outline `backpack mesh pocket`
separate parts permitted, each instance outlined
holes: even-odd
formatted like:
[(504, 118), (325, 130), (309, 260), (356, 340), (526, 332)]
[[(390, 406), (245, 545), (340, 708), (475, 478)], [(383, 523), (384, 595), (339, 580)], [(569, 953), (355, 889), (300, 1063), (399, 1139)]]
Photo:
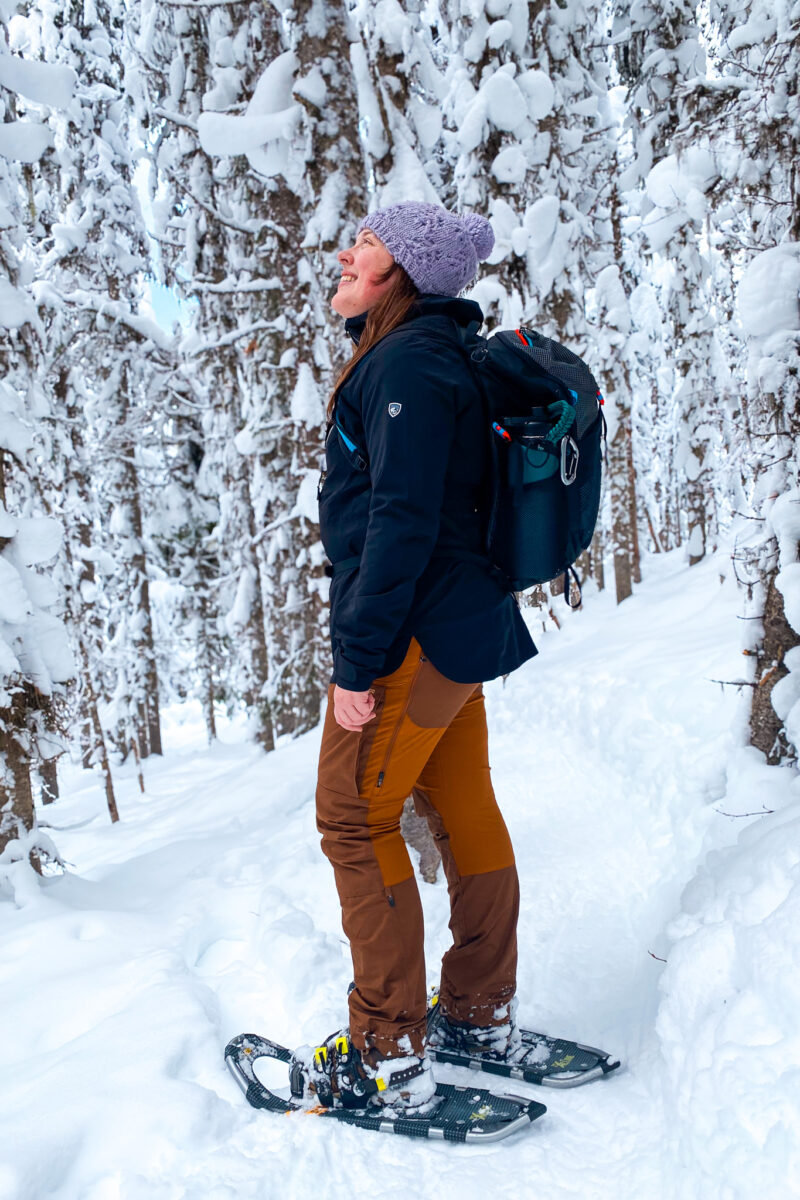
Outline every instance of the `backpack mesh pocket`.
[(491, 551), (494, 561), (507, 574), (515, 591), (552, 580), (565, 571), (588, 545), (593, 533), (599, 508), (601, 477), (599, 446), (603, 424), (599, 416), (578, 440), (578, 465), (574, 482), (566, 487), (562, 479), (560, 454), (557, 447), (548, 450), (513, 441), (502, 445), (498, 456), (499, 486)]

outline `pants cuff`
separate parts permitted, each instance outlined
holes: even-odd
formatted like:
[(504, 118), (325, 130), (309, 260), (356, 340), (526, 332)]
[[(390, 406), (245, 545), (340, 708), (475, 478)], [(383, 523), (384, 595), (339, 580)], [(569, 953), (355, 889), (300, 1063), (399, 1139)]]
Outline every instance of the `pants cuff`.
[(510, 1014), (510, 1003), (515, 994), (516, 988), (513, 983), (487, 996), (479, 994), (470, 997), (456, 996), (443, 980), (439, 996), (439, 1003), (446, 1016), (457, 1022), (479, 1027), (500, 1026), (508, 1023)]
[(425, 1050), (425, 1022), (419, 1025), (410, 1027), (401, 1031), (383, 1032), (374, 1030), (366, 1031), (356, 1031), (351, 1028), (350, 1037), (352, 1042), (367, 1060), (393, 1058), (413, 1054), (423, 1057)]

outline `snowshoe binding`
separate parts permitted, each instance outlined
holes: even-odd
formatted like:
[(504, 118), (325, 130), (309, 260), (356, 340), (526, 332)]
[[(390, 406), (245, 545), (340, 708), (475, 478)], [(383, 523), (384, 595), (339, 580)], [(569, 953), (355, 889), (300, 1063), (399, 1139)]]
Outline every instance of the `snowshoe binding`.
[(526, 1053), (516, 1019), (517, 1001), (515, 997), (495, 1013), (499, 1024), (479, 1026), (457, 1021), (447, 1016), (438, 1003), (438, 994), (432, 993), (430, 1000), (427, 1037), (430, 1049), (453, 1053), (486, 1061), (514, 1063)]
[(314, 1049), (304, 1047), (294, 1053), (290, 1067), (290, 1083), (292, 1096), (300, 1101), (313, 1097), (316, 1103), (327, 1108), (359, 1109), (369, 1107), (390, 1108), (402, 1114), (425, 1113), (435, 1106), (436, 1088), (429, 1059), (411, 1054), (382, 1059), (373, 1052), (364, 1055), (353, 1044), (346, 1030), (340, 1030)]

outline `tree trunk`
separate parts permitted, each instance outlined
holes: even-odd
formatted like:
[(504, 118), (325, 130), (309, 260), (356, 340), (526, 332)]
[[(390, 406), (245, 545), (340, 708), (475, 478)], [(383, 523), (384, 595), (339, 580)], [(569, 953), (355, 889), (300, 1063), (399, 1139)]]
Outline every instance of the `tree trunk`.
[(141, 640), (139, 644), (144, 661), (142, 682), (144, 693), (140, 708), (140, 744), (143, 757), (163, 753), (160, 725), (159, 704), (159, 688), (147, 566), (143, 538), (143, 522), (139, 482), (133, 459), (133, 446), (125, 456), (125, 467), (127, 498), (130, 505), (131, 525), (136, 544), (131, 563), (134, 578), (138, 586), (137, 604), (138, 614), (137, 624), (141, 630)]
[(130, 749), (133, 755), (137, 770), (137, 776), (141, 794), (145, 794), (145, 786), (142, 768), (142, 757), (139, 746), (138, 740), (135, 734), (131, 734), (129, 741)]
[(57, 758), (52, 758), (41, 763), (38, 769), (41, 785), (41, 795), (42, 803), (46, 805), (54, 802), (59, 796), (59, 791), (57, 769)]
[(200, 632), (199, 636), (200, 642), (198, 649), (199, 664), (204, 684), (203, 691), (203, 708), (209, 743), (215, 741), (217, 737), (217, 732), (214, 707), (215, 701), (215, 686), (212, 651), (207, 637), (208, 601), (205, 591), (201, 590), (199, 600)]
[(764, 753), (769, 763), (775, 766), (793, 754), (782, 723), (772, 705), (771, 694), (776, 684), (789, 673), (784, 661), (787, 652), (800, 643), (800, 637), (787, 620), (782, 596), (775, 583), (777, 571), (775, 569), (767, 579), (763, 619), (763, 636), (757, 648), (756, 677), (750, 716), (751, 743)]
[(629, 558), (634, 583), (641, 583), (641, 559), (638, 526), (638, 517), (636, 477), (633, 449), (633, 439), (629, 413), (629, 425), (627, 443), (627, 467), (629, 503), (628, 524), (630, 540), (629, 545)]
[(588, 579), (592, 573), (592, 562), (591, 545), (581, 554), (574, 565), (577, 573), (582, 583)]
[(632, 594), (632, 564), (630, 550), (632, 539), (630, 520), (632, 506), (629, 491), (630, 477), (628, 469), (628, 448), (630, 440), (630, 412), (620, 406), (617, 427), (609, 447), (609, 469), (611, 484), (611, 528), (614, 562), (614, 571), (617, 605)]
[[(18, 736), (26, 737), (26, 688), (21, 688), (14, 693), (10, 705), (0, 711), (0, 754), (4, 763), (3, 777), (0, 781), (0, 854), (10, 841), (23, 837), (34, 830), (36, 822), (28, 756), (18, 740)], [(30, 857), (31, 865), (41, 874), (41, 867), (37, 855), (32, 853)]]
[(408, 845), (420, 854), (419, 871), (424, 881), (435, 884), (441, 857), (426, 818), (418, 816), (412, 799), (408, 798), (405, 802), (400, 824), (402, 836)]
[(206, 722), (209, 744), (217, 739), (217, 732), (215, 719), (214, 704), (215, 697), (214, 692), (213, 680), (209, 673), (206, 683), (204, 715)]
[(250, 641), (252, 673), (251, 683), (245, 696), (245, 702), (249, 711), (256, 714), (258, 722), (255, 739), (267, 753), (275, 748), (274, 731), (270, 702), (266, 692), (269, 679), (269, 659), (266, 636), (263, 596), (264, 592), (260, 559), (256, 542), (256, 526), (249, 477), (249, 461), (243, 464), (244, 497), (247, 509), (247, 517), (250, 539), (249, 567), (254, 575), (253, 595), (245, 635)]
[[(632, 386), (623, 341), (609, 365), (611, 388), (618, 416), (618, 423), (608, 451), (611, 498), (611, 530), (614, 558), (616, 598), (618, 604), (631, 595), (633, 582), (641, 579), (637, 522), (636, 483), (634, 465), (631, 410)], [(616, 183), (619, 173), (615, 154), (610, 208), (614, 257), (620, 281), (620, 289), (627, 299), (624, 277), (625, 267), (620, 193)], [(628, 328), (620, 315), (616, 321), (622, 337), (627, 336)]]
[(686, 483), (686, 501), (688, 561), (690, 566), (698, 564), (705, 557), (711, 521), (709, 511), (708, 491), (710, 486), (707, 472), (703, 468), (705, 457), (705, 448), (701, 445), (692, 445), (690, 452), (691, 465)]
[(604, 590), (605, 586), (604, 558), (605, 556), (605, 536), (602, 522), (597, 527), (596, 531), (589, 549), (591, 554), (593, 569), (593, 575), (599, 591)]
[(93, 542), (92, 514), (93, 505), (83, 430), (84, 415), (71, 382), (69, 370), (61, 369), (53, 390), (65, 409), (72, 447), (71, 468), (71, 484), (77, 494), (77, 503), (67, 511), (68, 523), (64, 549), (72, 585), (68, 594), (71, 618), (77, 635), (82, 691), (89, 703), (83, 707), (79, 733), (84, 769), (93, 769), (99, 756), (104, 779), (107, 803), (112, 822), (119, 820), (105, 741), (100, 721), (93, 677), (93, 663), (102, 659), (103, 628), (94, 601), (86, 598), (94, 594), (96, 579), (94, 558), (91, 553)]
[(82, 662), (83, 684), (87, 695), (89, 716), (94, 737), (94, 743), (91, 766), (95, 765), (95, 754), (99, 754), (101, 769), (103, 774), (107, 804), (112, 824), (120, 820), (116, 803), (112, 777), (105, 739), (100, 721), (96, 694), (92, 680), (87, 651), (81, 642), (79, 647)]

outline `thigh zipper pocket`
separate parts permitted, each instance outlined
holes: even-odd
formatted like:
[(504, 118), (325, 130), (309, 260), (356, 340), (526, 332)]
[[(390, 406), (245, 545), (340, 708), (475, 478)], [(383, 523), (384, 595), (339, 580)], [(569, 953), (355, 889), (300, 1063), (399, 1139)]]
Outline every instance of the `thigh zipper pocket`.
[(381, 788), (391, 755), (401, 725), (409, 706), (412, 693), (417, 681), (422, 664), (427, 660), (424, 655), (420, 655), (418, 663), (407, 694), (406, 700), (393, 729), (384, 757), (382, 767), (377, 778), (376, 788)]

